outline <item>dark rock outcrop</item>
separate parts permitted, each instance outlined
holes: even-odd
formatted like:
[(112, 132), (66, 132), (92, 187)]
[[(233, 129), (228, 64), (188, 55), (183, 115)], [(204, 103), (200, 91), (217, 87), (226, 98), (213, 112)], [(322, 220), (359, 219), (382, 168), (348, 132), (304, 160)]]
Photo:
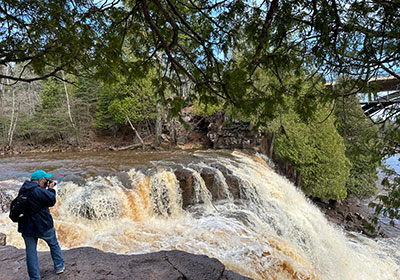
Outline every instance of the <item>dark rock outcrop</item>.
[(0, 186), (0, 212), (4, 212), (5, 213), (9, 211), (10, 205), (12, 200), (16, 197), (17, 193), (17, 191), (13, 190), (9, 187)]
[(5, 246), (6, 244), (6, 234), (2, 233), (0, 233), (0, 246)]
[[(180, 251), (164, 251), (139, 255), (119, 255), (100, 251), (100, 250), (88, 247), (81, 247), (63, 251), (64, 258), (66, 269), (64, 273), (60, 275), (55, 274), (49, 252), (38, 252), (39, 258), (41, 276), (43, 280), (55, 279), (60, 280), (68, 279), (91, 280), (95, 279), (97, 280), (104, 279), (111, 280), (115, 279), (156, 280), (191, 280), (249, 280), (249, 278), (242, 276), (231, 271), (225, 270), (225, 266), (215, 258), (210, 258), (204, 255), (196, 255)], [(27, 278), (25, 258), (25, 251), (11, 246), (0, 247), (0, 274), (2, 280), (21, 280)]]
[(210, 168), (203, 168), (200, 174), (207, 188), (210, 192), (212, 195), (213, 200), (216, 200), (224, 198), (220, 193), (221, 187), (216, 181), (215, 178), (215, 171)]
[(233, 196), (236, 199), (241, 198), (240, 193), (240, 187), (241, 181), (240, 183), (240, 178), (233, 175), (231, 171), (225, 166), (222, 164), (218, 163), (214, 163), (210, 165), (220, 171), (221, 171), (224, 176), (230, 192)]
[[(227, 199), (227, 194), (223, 192), (224, 188), (222, 184), (216, 177), (216, 171), (210, 168), (203, 168), (201, 174), (200, 174), (204, 181), (207, 188), (212, 195), (213, 200)], [(221, 164), (215, 164), (214, 162), (213, 167), (221, 172), (224, 176), (225, 182), (228, 187), (229, 191), (234, 197), (238, 198), (239, 189), (240, 183), (238, 178), (232, 175), (230, 171), (225, 167)]]
[(297, 186), (301, 188), (302, 182), (302, 177), (300, 173), (296, 170), (292, 164), (285, 160), (281, 158), (275, 153), (275, 149), (274, 145), (275, 143), (276, 137), (275, 133), (265, 130), (260, 136), (261, 140), (260, 141), (260, 153), (267, 155), (271, 159), (274, 164), (276, 171), (287, 178)]
[(192, 200), (194, 193), (193, 181), (193, 177), (192, 172), (186, 169), (182, 168), (179, 168), (174, 171), (176, 177), (179, 182), (181, 190), (182, 190), (182, 204), (183, 208), (185, 208), (194, 202)]
[(212, 143), (214, 148), (246, 148), (253, 147), (256, 141), (256, 137), (253, 132), (253, 129), (250, 122), (237, 121), (233, 120), (228, 120), (223, 112), (218, 112), (207, 118), (208, 126), (207, 137)]
[(325, 200), (317, 198), (311, 199), (320, 209), (326, 216), (329, 221), (338, 225), (349, 231), (358, 232), (362, 233), (368, 236), (373, 238), (378, 237), (385, 237), (386, 235), (382, 230), (378, 228), (374, 230), (371, 229), (372, 223), (371, 216), (366, 209), (362, 206), (362, 202), (358, 199), (354, 198), (348, 198), (343, 201)]
[[(227, 194), (223, 192), (223, 188), (222, 183), (216, 177), (216, 170), (218, 170), (222, 173), (224, 177), (230, 193), (236, 198), (240, 198), (240, 179), (232, 174), (230, 170), (223, 165), (218, 163), (211, 164), (212, 168), (202, 168), (200, 175), (204, 181), (205, 185), (212, 195), (213, 200), (227, 199)], [(182, 193), (182, 201), (183, 209), (195, 203), (194, 199), (195, 193), (194, 186), (193, 186), (195, 178), (191, 170), (186, 169), (182, 168), (178, 168), (173, 171), (179, 183)]]

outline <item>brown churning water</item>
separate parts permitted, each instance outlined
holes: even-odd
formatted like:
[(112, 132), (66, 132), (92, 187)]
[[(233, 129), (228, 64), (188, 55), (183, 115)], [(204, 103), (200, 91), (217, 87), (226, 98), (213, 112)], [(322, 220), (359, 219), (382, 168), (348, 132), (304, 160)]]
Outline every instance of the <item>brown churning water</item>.
[[(91, 246), (115, 253), (133, 254), (163, 250), (176, 249), (217, 258), (233, 271), (257, 279), (400, 279), (400, 258), (398, 238), (372, 240), (353, 233), (346, 233), (330, 224), (319, 210), (313, 205), (288, 181), (274, 172), (261, 155), (234, 151), (217, 152), (211, 151), (144, 154), (126, 153), (99, 154), (92, 157), (88, 155), (54, 156), (48, 161), (43, 160), (43, 168), (53, 172), (55, 176), (62, 179), (57, 186), (58, 202), (52, 210), (60, 242), (63, 249), (81, 246)], [(11, 163), (1, 163), (11, 179), (0, 178), (3, 195), (15, 193), (34, 162), (31, 157), (9, 158), (21, 168), (12, 172)], [(23, 242), (5, 213), (0, 216), (0, 230), (8, 235), (8, 243), (22, 248)]]

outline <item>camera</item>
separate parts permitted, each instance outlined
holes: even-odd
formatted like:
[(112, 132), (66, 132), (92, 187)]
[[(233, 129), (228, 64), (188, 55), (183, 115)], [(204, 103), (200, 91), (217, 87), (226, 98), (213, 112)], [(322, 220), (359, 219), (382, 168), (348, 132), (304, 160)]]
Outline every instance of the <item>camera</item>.
[(51, 180), (46, 180), (45, 185), (46, 188), (50, 186), (50, 184), (54, 183), (54, 186), (56, 186), (56, 182)]

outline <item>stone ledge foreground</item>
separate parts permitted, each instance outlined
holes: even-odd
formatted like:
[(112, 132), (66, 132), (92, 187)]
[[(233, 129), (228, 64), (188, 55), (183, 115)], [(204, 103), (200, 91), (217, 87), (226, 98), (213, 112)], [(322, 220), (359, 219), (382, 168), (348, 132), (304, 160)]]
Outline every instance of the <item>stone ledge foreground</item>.
[[(218, 260), (214, 258), (210, 258), (204, 255), (196, 255), (177, 250), (171, 251), (166, 251), (137, 255), (119, 255), (112, 253), (107, 253), (91, 247), (81, 247), (63, 251), (63, 253), (66, 270), (63, 274), (59, 275), (55, 274), (49, 252), (38, 252), (40, 266), (41, 276), (43, 280), (47, 280), (52, 279), (57, 280), (74, 279), (78, 280), (123, 279), (148, 280), (219, 280), (249, 280), (250, 278), (245, 277), (231, 271), (225, 270), (225, 266)], [(23, 280), (28, 279), (25, 260), (25, 250), (16, 248), (11, 246), (0, 246), (0, 274), (2, 280)]]

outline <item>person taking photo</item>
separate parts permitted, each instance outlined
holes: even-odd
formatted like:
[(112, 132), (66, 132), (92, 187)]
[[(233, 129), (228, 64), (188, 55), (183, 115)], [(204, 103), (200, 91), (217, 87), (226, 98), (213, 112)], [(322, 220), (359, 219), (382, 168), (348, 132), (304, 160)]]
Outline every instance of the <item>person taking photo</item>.
[(30, 181), (25, 181), (19, 191), (19, 194), (29, 192), (28, 198), (30, 207), (30, 214), (18, 221), (18, 232), (21, 233), (25, 243), (26, 251), (26, 261), (28, 274), (31, 280), (39, 280), (40, 276), (39, 263), (37, 253), (37, 243), (39, 238), (43, 239), (48, 244), (53, 262), (56, 274), (60, 274), (64, 272), (64, 265), (62, 253), (56, 236), (56, 232), (54, 226), (53, 219), (48, 208), (55, 205), (56, 201), (56, 191), (53, 189), (56, 183), (49, 180), (52, 175), (42, 170), (38, 170), (32, 173)]

